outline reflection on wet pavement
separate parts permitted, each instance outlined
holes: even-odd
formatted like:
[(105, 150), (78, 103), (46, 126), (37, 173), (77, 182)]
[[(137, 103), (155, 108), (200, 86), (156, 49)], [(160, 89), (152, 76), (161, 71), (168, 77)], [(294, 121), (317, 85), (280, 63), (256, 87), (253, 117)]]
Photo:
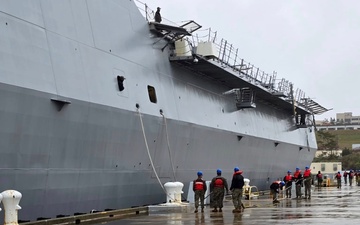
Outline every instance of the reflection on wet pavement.
[(194, 225), (211, 224), (215, 225), (228, 224), (252, 224), (256, 225), (267, 224), (325, 224), (329, 225), (334, 224), (357, 224), (360, 217), (359, 203), (360, 197), (360, 187), (356, 186), (343, 186), (340, 190), (335, 187), (316, 189), (312, 191), (312, 199), (281, 199), (279, 204), (273, 204), (269, 196), (253, 200), (243, 200), (246, 208), (244, 213), (232, 213), (233, 206), (231, 201), (224, 201), (223, 213), (217, 212), (218, 213), (211, 212), (211, 208), (206, 208), (205, 213), (193, 213), (193, 205), (190, 205), (186, 213), (169, 213), (159, 212), (153, 213), (147, 216), (140, 216), (121, 220), (108, 223), (108, 225), (131, 225), (144, 224), (149, 225), (153, 224), (162, 225)]

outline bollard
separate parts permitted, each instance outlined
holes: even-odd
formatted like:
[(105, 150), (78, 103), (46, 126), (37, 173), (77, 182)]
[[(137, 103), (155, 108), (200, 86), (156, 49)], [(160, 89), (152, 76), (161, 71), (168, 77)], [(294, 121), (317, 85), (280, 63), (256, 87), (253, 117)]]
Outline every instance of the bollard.
[(176, 184), (175, 197), (175, 201), (179, 203), (181, 203), (182, 198), (181, 197), (181, 196), (183, 192), (182, 190), (184, 186), (184, 184), (180, 182), (173, 182)]
[(20, 200), (22, 196), (23, 195), (19, 192), (15, 190), (5, 190), (7, 191), (3, 191), (1, 194), (3, 198), (3, 204), (5, 212), (5, 220), (4, 225), (18, 225), (18, 210), (22, 208), (19, 205)]
[(244, 178), (243, 194), (245, 197), (245, 199), (249, 200), (250, 198), (250, 187), (249, 182), (250, 184), (250, 179), (246, 178)]
[[(3, 197), (0, 193), (0, 204), (1, 204)], [(2, 211), (1, 207), (0, 210), (1, 211)]]
[(164, 184), (164, 187), (166, 191), (167, 197), (166, 203), (171, 203), (175, 202), (175, 196), (176, 192), (177, 184), (176, 184), (173, 182), (168, 182)]

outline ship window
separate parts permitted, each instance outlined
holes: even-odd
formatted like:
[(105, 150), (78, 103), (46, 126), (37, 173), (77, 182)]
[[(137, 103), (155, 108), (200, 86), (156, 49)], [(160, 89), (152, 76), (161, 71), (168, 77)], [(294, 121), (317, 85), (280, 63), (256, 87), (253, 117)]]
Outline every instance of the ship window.
[(148, 88), (149, 98), (152, 103), (157, 103), (157, 99), (155, 89), (154, 87), (148, 85)]
[(125, 79), (125, 77), (121, 76), (117, 76), (117, 80), (119, 89), (119, 91), (123, 91), (124, 89), (124, 84), (123, 83)]

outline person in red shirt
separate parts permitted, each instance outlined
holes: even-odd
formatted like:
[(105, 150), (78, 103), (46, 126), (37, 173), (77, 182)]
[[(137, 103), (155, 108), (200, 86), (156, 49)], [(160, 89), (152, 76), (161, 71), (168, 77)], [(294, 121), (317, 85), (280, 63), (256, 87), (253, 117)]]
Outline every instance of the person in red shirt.
[(206, 181), (202, 179), (203, 173), (200, 171), (197, 172), (198, 177), (197, 179), (193, 181), (193, 186), (195, 205), (195, 211), (193, 212), (198, 213), (199, 201), (200, 199), (201, 208), (201, 212), (204, 212), (204, 205), (205, 193), (207, 189), (206, 182)]
[(343, 174), (344, 180), (344, 185), (347, 185), (347, 176), (348, 174), (346, 170), (345, 170)]
[(349, 186), (352, 186), (354, 175), (354, 173), (352, 169), (351, 169), (349, 173), (348, 172), (349, 178)]
[(301, 191), (302, 181), (302, 177), (301, 170), (297, 167), (293, 177), (296, 187), (296, 198), (301, 198)]
[(305, 169), (303, 176), (304, 180), (305, 192), (305, 200), (306, 198), (310, 199), (311, 197), (311, 181), (312, 183), (311, 170), (310, 171), (309, 166), (306, 166)]
[(341, 174), (339, 170), (338, 172), (335, 176), (335, 177), (337, 180), (337, 188), (341, 188)]
[(278, 199), (278, 195), (280, 190), (285, 184), (285, 182), (283, 181), (274, 181), (270, 186), (270, 191), (272, 195), (273, 199), (273, 203), (279, 203)]
[[(222, 172), (221, 169), (217, 169), (217, 176), (213, 178), (210, 184), (210, 193), (211, 191), (210, 205), (215, 209), (211, 211), (214, 212), (222, 212), (224, 196), (225, 194), (225, 189), (227, 194), (229, 193), (228, 185), (227, 180), (223, 177), (221, 176)], [(216, 209), (219, 208), (219, 210)]]
[(322, 185), (323, 179), (321, 172), (322, 171), (318, 171), (318, 174), (316, 175), (317, 181), (318, 184), (317, 185), (319, 189)]
[(287, 175), (285, 176), (283, 180), (285, 183), (285, 188), (286, 198), (291, 198), (291, 191), (292, 187), (293, 177), (291, 174), (291, 173), (290, 169), (288, 172), (287, 170)]

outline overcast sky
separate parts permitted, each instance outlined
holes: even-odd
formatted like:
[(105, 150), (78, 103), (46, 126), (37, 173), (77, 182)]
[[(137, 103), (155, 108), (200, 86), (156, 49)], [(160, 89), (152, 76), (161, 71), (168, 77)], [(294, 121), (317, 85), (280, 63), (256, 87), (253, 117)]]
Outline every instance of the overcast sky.
[(162, 17), (168, 20), (181, 24), (182, 21), (194, 20), (205, 28), (210, 28), (218, 33), (218, 37), (225, 39), (239, 49), (240, 57), (268, 73), (277, 72), (277, 78), (284, 78), (292, 82), (294, 86), (303, 90), (307, 96), (327, 108), (334, 108), (330, 111), (314, 118), (318, 120), (331, 117), (335, 119), (336, 113), (352, 112), (354, 116), (360, 116), (360, 0), (224, 0), (141, 0), (154, 10), (160, 5)]

